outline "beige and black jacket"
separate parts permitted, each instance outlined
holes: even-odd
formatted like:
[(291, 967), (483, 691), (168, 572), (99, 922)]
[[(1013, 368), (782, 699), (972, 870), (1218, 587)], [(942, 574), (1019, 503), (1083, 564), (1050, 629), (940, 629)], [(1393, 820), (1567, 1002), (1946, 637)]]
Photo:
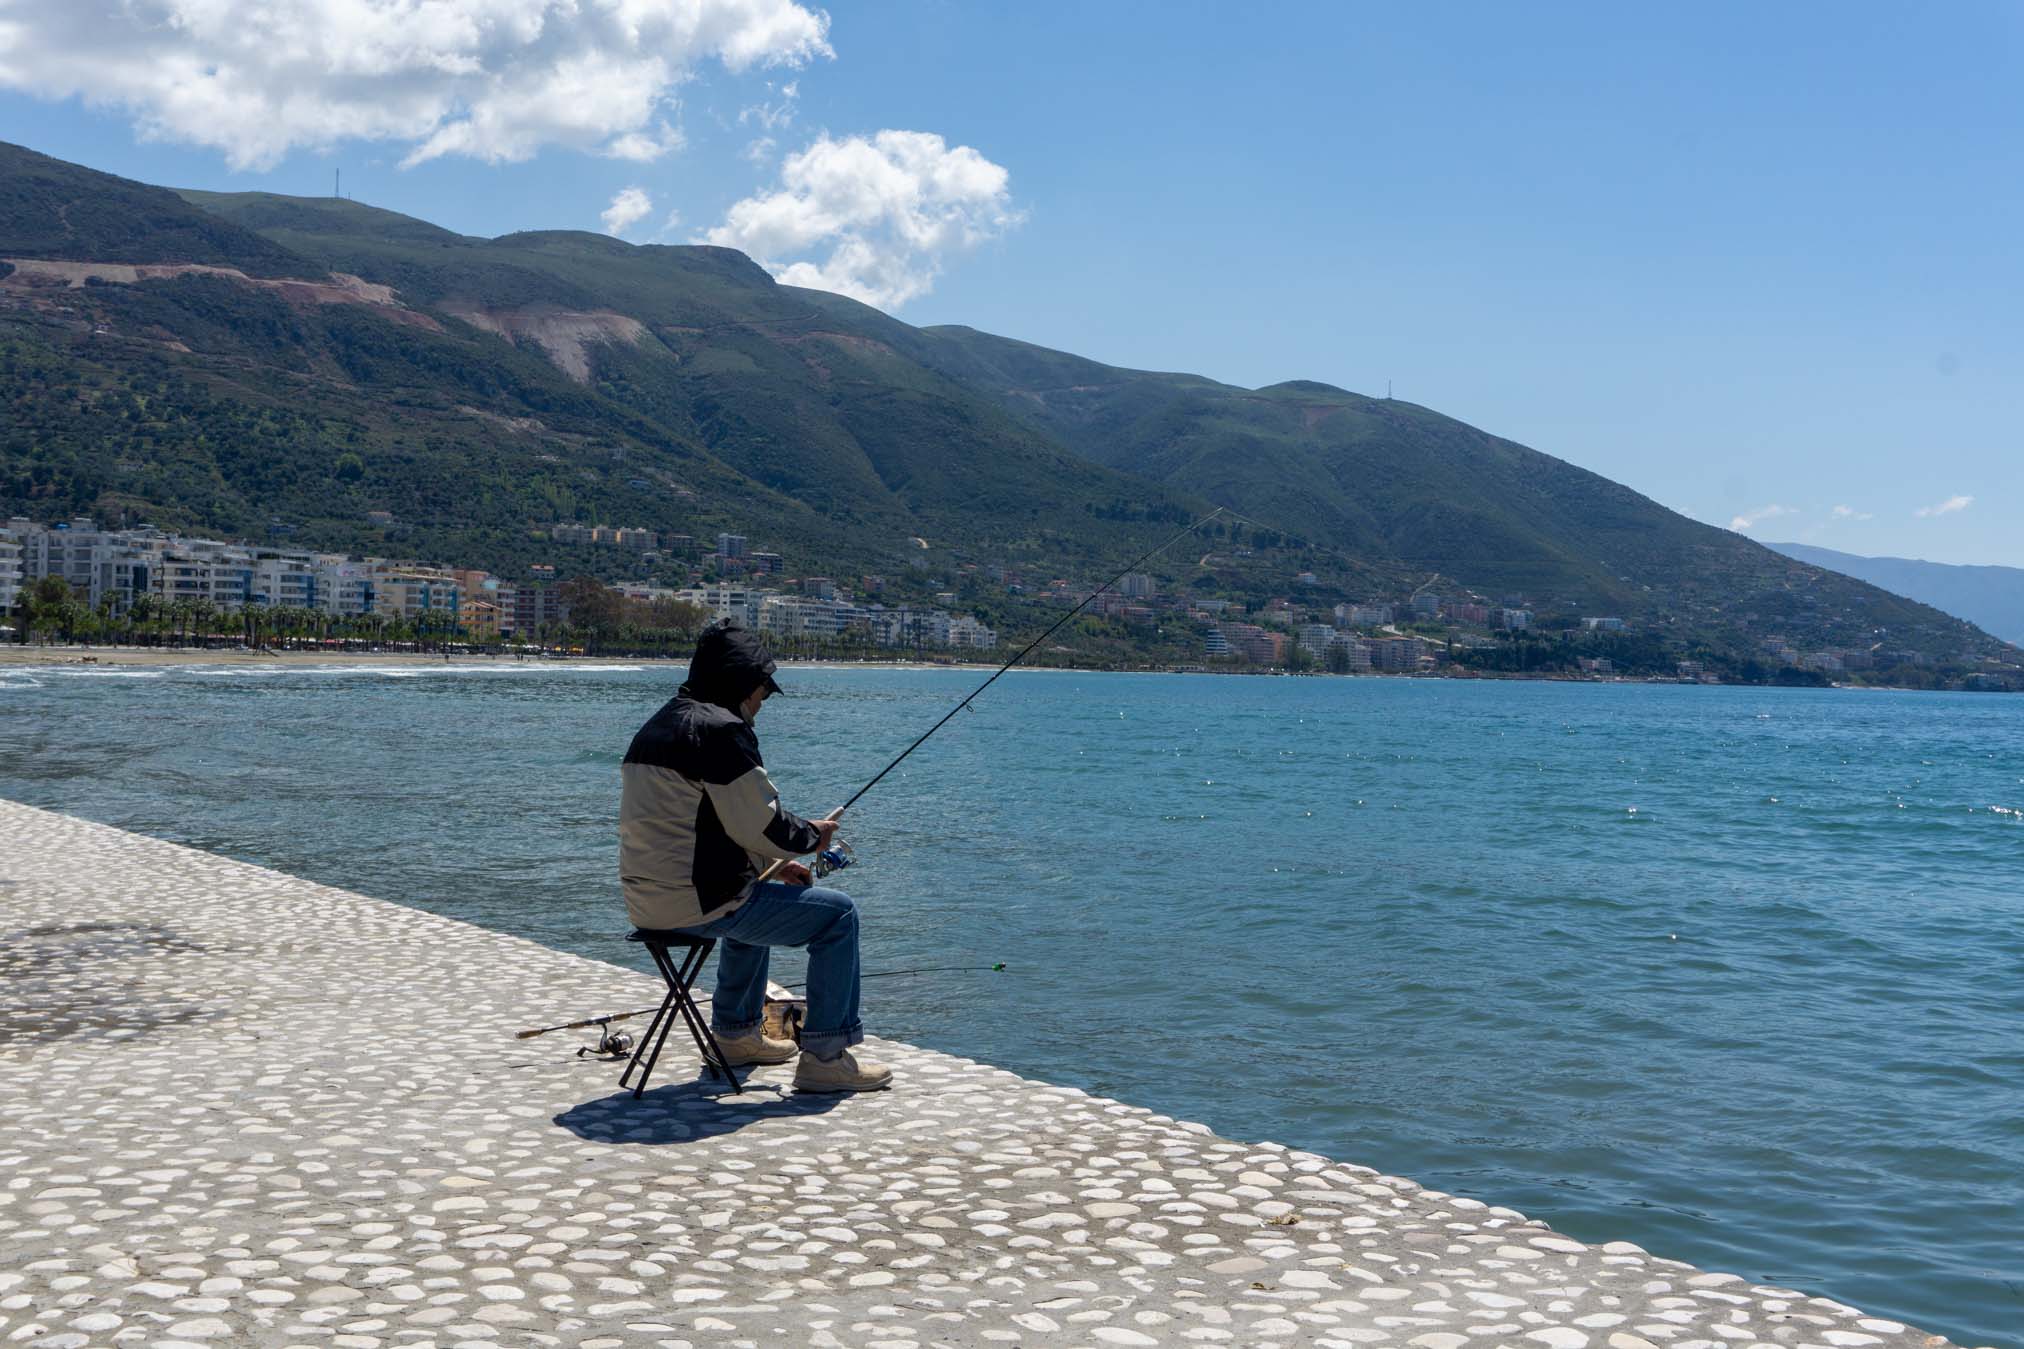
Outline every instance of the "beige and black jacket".
[(694, 927), (730, 912), (747, 897), (762, 865), (815, 851), (821, 836), (807, 821), (783, 809), (762, 761), (754, 728), (728, 707), (691, 697), (691, 685), (685, 685), (677, 697), (660, 709), (635, 735), (623, 763), (620, 820), (620, 872), (629, 916), (636, 928), (659, 929)]

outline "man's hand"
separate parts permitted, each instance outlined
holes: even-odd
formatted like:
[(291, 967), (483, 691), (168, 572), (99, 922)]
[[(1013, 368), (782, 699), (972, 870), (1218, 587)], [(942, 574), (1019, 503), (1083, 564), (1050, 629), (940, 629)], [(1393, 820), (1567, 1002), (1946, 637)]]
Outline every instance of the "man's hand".
[(816, 820), (810, 822), (821, 837), (816, 851), (819, 852), (830, 847), (832, 840), (840, 825), (840, 821), (834, 820)]
[(813, 875), (807, 866), (799, 862), (789, 861), (781, 866), (774, 879), (781, 883), (797, 886), (809, 886), (813, 884)]

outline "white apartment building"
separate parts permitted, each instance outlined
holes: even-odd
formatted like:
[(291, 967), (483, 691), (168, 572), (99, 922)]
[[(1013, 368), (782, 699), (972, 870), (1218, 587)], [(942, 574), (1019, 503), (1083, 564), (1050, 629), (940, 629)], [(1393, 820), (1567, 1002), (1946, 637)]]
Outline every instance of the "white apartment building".
[(710, 585), (678, 591), (675, 598), (702, 607), (718, 620), (734, 619), (750, 627), (758, 626), (763, 593), (746, 587), (725, 582), (718, 582)]
[(4, 530), (0, 530), (0, 614), (18, 604), (23, 585), (21, 558), (23, 549), (21, 543)]
[(948, 630), (948, 645), (961, 649), (988, 650), (996, 647), (998, 640), (996, 632), (973, 616), (963, 615), (950, 619)]
[(788, 637), (833, 637), (844, 633), (859, 617), (859, 611), (855, 605), (842, 601), (787, 594), (766, 594), (761, 601), (756, 625), (760, 631)]
[(314, 608), (341, 617), (355, 617), (372, 612), (374, 596), (371, 563), (351, 560), (343, 555), (321, 554), (310, 558), (314, 574)]
[(1296, 635), (1300, 647), (1315, 655), (1322, 655), (1338, 637), (1336, 629), (1331, 626), (1323, 624), (1309, 624), (1298, 627)]
[(246, 602), (262, 606), (308, 609), (317, 607), (317, 568), (315, 558), (309, 554), (260, 551), (254, 554), (252, 572)]
[(867, 617), (874, 639), (881, 645), (900, 647), (945, 647), (949, 644), (950, 616), (944, 611), (903, 607), (888, 609), (880, 606), (872, 608)]
[(1377, 628), (1393, 622), (1394, 612), (1391, 605), (1372, 604), (1368, 605), (1337, 605), (1335, 611), (1336, 619), (1345, 626), (1357, 628)]

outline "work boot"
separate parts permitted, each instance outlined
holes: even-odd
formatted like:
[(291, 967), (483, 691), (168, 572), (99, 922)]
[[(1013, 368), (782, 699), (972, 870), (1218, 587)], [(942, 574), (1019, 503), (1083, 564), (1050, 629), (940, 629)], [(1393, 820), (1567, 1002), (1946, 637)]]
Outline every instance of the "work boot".
[(794, 1087), (801, 1092), (845, 1092), (879, 1090), (890, 1086), (892, 1075), (890, 1068), (873, 1063), (861, 1063), (846, 1049), (832, 1059), (821, 1059), (810, 1053), (803, 1053), (795, 1073)]
[(732, 1066), (783, 1064), (793, 1058), (801, 1051), (792, 1040), (777, 1040), (765, 1036), (762, 1029), (756, 1028), (734, 1035), (716, 1035), (717, 1043), (727, 1065)]

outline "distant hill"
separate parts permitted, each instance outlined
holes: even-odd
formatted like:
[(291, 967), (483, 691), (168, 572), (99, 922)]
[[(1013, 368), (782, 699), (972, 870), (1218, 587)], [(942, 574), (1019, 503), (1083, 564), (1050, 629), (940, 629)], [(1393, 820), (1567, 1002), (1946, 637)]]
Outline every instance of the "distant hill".
[(790, 574), (885, 575), (895, 597), (961, 589), (966, 604), (1018, 606), (992, 575), (1085, 582), (1216, 503), (1249, 517), (1156, 564), (1162, 587), (1254, 601), (1285, 595), (1315, 606), (1428, 591), (1532, 607), (1548, 627), (1606, 614), (1629, 620), (1652, 669), (1679, 655), (1744, 670), (1774, 637), (1796, 648), (1913, 651), (1946, 668), (2015, 657), (1987, 635), (1938, 611), (1687, 519), (1610, 480), (1420, 407), (1298, 380), (1249, 391), (1191, 374), (1132, 371), (961, 327), (916, 328), (842, 296), (780, 285), (742, 253), (712, 247), (640, 246), (577, 231), (474, 238), (352, 201), (154, 189), (3, 144), (0, 151), (0, 512), (134, 523), (516, 571), (537, 560), (618, 578), (631, 565), (612, 550), (558, 548), (544, 536), (559, 521), (640, 525), (706, 540), (730, 530), (786, 557)]
[(1893, 557), (1866, 557), (1800, 543), (1769, 543), (1769, 547), (1794, 558), (1859, 579), (1950, 613), (2016, 645), (2024, 645), (2024, 569), (1992, 565), (1956, 565)]
[(920, 359), (973, 385), (994, 389), (1008, 410), (1098, 461), (1208, 498), (1358, 556), (1387, 558), (1420, 583), (1450, 594), (1464, 587), (1492, 601), (1518, 596), (1548, 614), (1617, 615), (1732, 649), (1779, 636), (1796, 646), (1945, 647), (1962, 633), (1934, 610), (1793, 562), (1736, 533), (1695, 522), (1592, 472), (1410, 403), (1371, 398), (1313, 381), (1290, 381), (1252, 391), (1191, 375), (1127, 370), (957, 326), (917, 330)]

